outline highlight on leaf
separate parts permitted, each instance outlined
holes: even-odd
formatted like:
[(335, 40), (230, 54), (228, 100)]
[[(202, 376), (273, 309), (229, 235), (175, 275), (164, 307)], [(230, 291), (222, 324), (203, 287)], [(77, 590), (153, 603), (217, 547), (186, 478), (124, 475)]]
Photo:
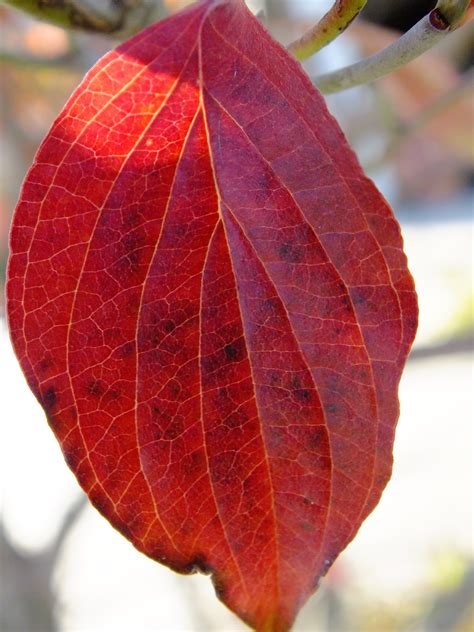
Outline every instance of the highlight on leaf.
[(97, 63), (68, 102), (44, 142), (27, 177), (13, 222), (7, 291), (9, 324), (15, 350), (31, 389), (39, 399), (71, 469), (97, 509), (143, 553), (179, 572), (211, 572), (219, 598), (249, 625), (262, 632), (288, 631), (302, 605), (376, 504), (391, 474), (393, 435), (399, 412), (397, 393), (400, 376), (416, 330), (417, 300), (403, 250), (399, 226), (385, 200), (363, 173), (334, 119), (298, 63), (270, 36), (240, 0), (204, 0), (130, 39)]

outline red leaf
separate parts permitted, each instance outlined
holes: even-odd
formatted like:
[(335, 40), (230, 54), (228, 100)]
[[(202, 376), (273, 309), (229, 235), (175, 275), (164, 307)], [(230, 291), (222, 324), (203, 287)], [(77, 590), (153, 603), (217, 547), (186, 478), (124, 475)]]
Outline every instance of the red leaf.
[(12, 229), (8, 292), (9, 321), (15, 349), (31, 387), (43, 405), (67, 461), (96, 507), (141, 551), (181, 572), (210, 571), (222, 600), (252, 626), (265, 631), (288, 629), (301, 606), (376, 503), (391, 473), (393, 432), (398, 414), (397, 390), (400, 374), (416, 329), (416, 297), (403, 252), (399, 228), (385, 201), (363, 174), (334, 120), (297, 63), (268, 34), (240, 0), (206, 0), (140, 34), (103, 58), (80, 85), (49, 133), (26, 180)]

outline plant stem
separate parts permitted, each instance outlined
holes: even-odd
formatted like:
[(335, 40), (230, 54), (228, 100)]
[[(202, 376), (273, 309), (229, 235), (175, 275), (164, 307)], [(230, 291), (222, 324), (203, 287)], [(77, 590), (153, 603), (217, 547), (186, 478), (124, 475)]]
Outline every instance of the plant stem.
[(310, 57), (339, 36), (352, 22), (362, 10), (366, 4), (368, 0), (335, 0), (334, 4), (331, 9), (327, 12), (317, 24), (308, 31), (299, 39), (294, 42), (288, 47), (288, 51), (301, 61)]
[(47, 2), (40, 0), (2, 0), (2, 2), (28, 13), (40, 19), (62, 27), (120, 36), (128, 35), (165, 16), (166, 12), (162, 0), (104, 0), (100, 2), (89, 0), (51, 0)]
[(378, 53), (349, 66), (316, 78), (314, 82), (321, 92), (328, 94), (336, 92), (376, 80), (405, 65), (431, 48), (445, 38), (447, 34), (454, 30), (470, 4), (470, 0), (440, 0), (436, 8), (432, 11), (395, 42)]

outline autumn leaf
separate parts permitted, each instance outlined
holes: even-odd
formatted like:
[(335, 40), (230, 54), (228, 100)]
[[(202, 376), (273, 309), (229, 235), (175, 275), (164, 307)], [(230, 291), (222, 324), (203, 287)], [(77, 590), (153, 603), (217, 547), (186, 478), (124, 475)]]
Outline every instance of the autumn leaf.
[(95, 506), (142, 552), (180, 572), (210, 571), (219, 597), (248, 624), (265, 632), (288, 630), (301, 606), (376, 503), (391, 473), (394, 428), (398, 415), (397, 386), (417, 326), (416, 296), (403, 252), (400, 230), (385, 200), (365, 177), (337, 125), (299, 65), (268, 34), (240, 0), (205, 0), (139, 34), (99, 61), (69, 101), (44, 142), (27, 177), (13, 223), (7, 295), (11, 337), (30, 386), (42, 404), (67, 461)]

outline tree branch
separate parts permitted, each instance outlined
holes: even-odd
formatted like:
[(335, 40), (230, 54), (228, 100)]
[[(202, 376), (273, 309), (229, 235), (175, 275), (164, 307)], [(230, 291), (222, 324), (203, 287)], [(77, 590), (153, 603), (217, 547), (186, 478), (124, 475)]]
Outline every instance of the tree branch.
[(6, 4), (26, 12), (40, 19), (65, 28), (79, 29), (91, 32), (109, 34), (119, 37), (127, 36), (139, 30), (148, 24), (166, 16), (166, 10), (162, 0), (1, 0)]
[(321, 92), (328, 94), (336, 92), (366, 83), (369, 83), (398, 69), (422, 54), (444, 39), (449, 33), (455, 29), (470, 5), (470, 0), (439, 0), (437, 7), (394, 43), (377, 53), (352, 65), (316, 78), (314, 82)]
[(396, 119), (393, 112), (388, 121), (387, 127), (390, 133), (391, 139), (382, 154), (365, 165), (365, 170), (370, 172), (382, 167), (396, 155), (401, 146), (408, 138), (422, 130), (437, 117), (466, 97), (474, 90), (474, 70), (470, 69), (461, 76), (458, 84), (454, 86), (430, 103), (409, 121), (405, 122)]
[(57, 69), (66, 70), (70, 72), (76, 70), (79, 74), (83, 69), (78, 66), (76, 53), (69, 53), (53, 58), (46, 58), (36, 57), (32, 55), (16, 54), (0, 49), (0, 65), (29, 68), (52, 69)]
[(47, 553), (51, 564), (52, 570), (55, 566), (64, 543), (69, 535), (71, 530), (76, 523), (82, 512), (88, 506), (88, 500), (86, 494), (80, 494), (70, 507), (66, 513), (55, 537)]
[(367, 0), (335, 0), (334, 5), (332, 7), (315, 26), (308, 31), (299, 39), (289, 45), (288, 51), (301, 61), (310, 57), (339, 36), (352, 22), (359, 14), (367, 3)]
[(471, 332), (467, 334), (452, 338), (446, 341), (426, 346), (413, 348), (409, 356), (409, 361), (421, 360), (440, 356), (458, 354), (462, 353), (471, 354), (474, 350), (474, 336)]

